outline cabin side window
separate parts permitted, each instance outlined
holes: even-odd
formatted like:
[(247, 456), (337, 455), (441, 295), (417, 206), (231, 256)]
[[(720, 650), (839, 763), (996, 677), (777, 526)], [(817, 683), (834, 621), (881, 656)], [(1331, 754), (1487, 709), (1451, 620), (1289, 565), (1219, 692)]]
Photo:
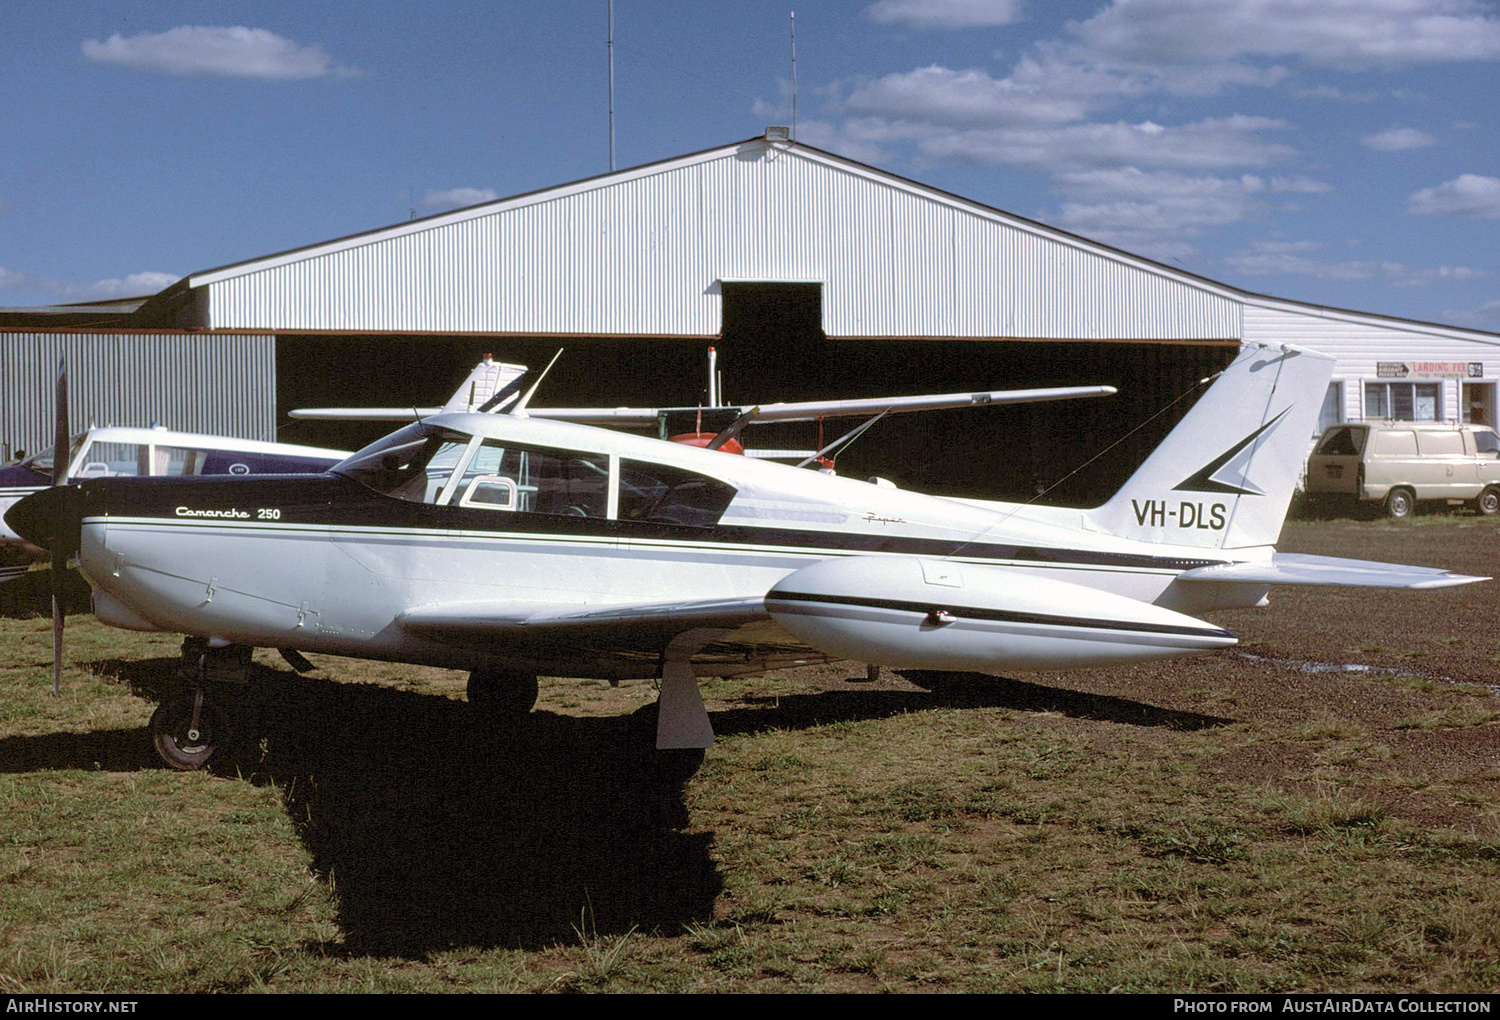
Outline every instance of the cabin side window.
[(159, 445), (154, 447), (152, 474), (174, 476), (202, 474), (207, 455), (207, 450)]
[(89, 445), (87, 452), (77, 470), (77, 477), (83, 478), (149, 475), (151, 466), (148, 445), (141, 443), (119, 442), (95, 442)]
[(620, 463), (619, 519), (710, 528), (717, 523), (737, 492), (727, 483), (675, 467), (622, 459)]
[(464, 507), (569, 516), (602, 518), (607, 515), (609, 484), (608, 456), (600, 454), (522, 446), (488, 439), (478, 446), (455, 483), (447, 502)]

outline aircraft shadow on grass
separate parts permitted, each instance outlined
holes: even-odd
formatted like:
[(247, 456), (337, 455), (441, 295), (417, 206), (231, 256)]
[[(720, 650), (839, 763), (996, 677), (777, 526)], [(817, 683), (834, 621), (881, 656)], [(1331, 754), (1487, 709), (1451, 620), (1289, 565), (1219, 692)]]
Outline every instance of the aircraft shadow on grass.
[(1073, 718), (1179, 730), (1195, 730), (1231, 724), (1236, 720), (1162, 708), (1136, 701), (973, 672), (940, 673), (910, 670), (898, 673), (925, 691), (835, 691), (786, 694), (748, 699), (752, 705), (775, 704), (775, 708), (754, 707), (711, 712), (715, 732), (721, 735), (751, 733), (774, 729), (800, 729), (842, 721), (888, 717), (934, 707), (967, 708), (1002, 708), (1025, 712), (1054, 712)]
[[(369, 684), (341, 683), (255, 666), (261, 673), (232, 708), (237, 734), (226, 757), (209, 768), (220, 775), (274, 784), (317, 875), (335, 889), (342, 945), (318, 947), (321, 952), (413, 956), (459, 944), (535, 948), (588, 935), (620, 934), (631, 929), (673, 931), (710, 919), (724, 882), (711, 856), (712, 834), (688, 832), (682, 792), (689, 770), (676, 769), (653, 748), (654, 705), (626, 717), (579, 718), (538, 711), (510, 724), (487, 723), (461, 701)], [(941, 705), (1060, 711), (1076, 717), (1190, 729), (1229, 722), (1126, 701), (976, 675), (957, 675), (943, 692), (857, 691), (781, 695), (776, 706), (714, 712), (714, 727), (723, 734), (807, 727), (843, 720), (880, 718)], [(0, 739), (0, 772), (67, 768), (127, 771), (161, 767), (141, 729)], [(146, 696), (157, 696), (172, 684), (177, 659), (91, 663)]]

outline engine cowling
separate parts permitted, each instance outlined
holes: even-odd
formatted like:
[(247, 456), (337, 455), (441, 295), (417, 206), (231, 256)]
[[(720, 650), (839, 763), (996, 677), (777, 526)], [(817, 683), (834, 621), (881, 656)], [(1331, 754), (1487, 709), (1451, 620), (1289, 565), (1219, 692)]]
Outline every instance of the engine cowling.
[(766, 607), (780, 627), (820, 651), (843, 658), (900, 668), (1018, 672), (1111, 665), (1205, 653), (1237, 643), (1230, 632), (1184, 614), (1110, 592), (1005, 568), (909, 557), (852, 557), (818, 562), (787, 575), (766, 597)]

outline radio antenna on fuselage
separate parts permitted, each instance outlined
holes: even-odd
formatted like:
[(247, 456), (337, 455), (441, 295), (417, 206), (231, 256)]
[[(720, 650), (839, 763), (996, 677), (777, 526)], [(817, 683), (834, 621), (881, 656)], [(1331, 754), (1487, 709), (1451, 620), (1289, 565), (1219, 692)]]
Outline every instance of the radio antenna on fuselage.
[(563, 352), (564, 348), (559, 348), (547, 365), (538, 376), (535, 383), (525, 393), (514, 408), (509, 412), (515, 415), (525, 417), (525, 408), (546, 376)]

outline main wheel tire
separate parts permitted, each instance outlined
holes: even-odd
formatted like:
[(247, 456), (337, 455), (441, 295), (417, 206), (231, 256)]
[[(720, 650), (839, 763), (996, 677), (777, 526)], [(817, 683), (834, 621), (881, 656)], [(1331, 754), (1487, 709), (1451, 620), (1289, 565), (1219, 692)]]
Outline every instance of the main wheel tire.
[(1475, 507), (1478, 513), (1483, 516), (1495, 516), (1500, 513), (1500, 486), (1491, 485), (1483, 490), (1475, 503)]
[(189, 693), (169, 698), (160, 704), (153, 714), (149, 724), (155, 749), (164, 762), (174, 769), (192, 771), (204, 768), (225, 744), (230, 730), (223, 714), (206, 696), (198, 712), (198, 724), (195, 731), (192, 726), (196, 695)]
[(1416, 504), (1414, 493), (1410, 489), (1399, 488), (1391, 490), (1388, 495), (1385, 507), (1387, 516), (1392, 519), (1406, 519), (1414, 513)]
[(489, 716), (498, 717), (519, 717), (528, 714), (536, 704), (539, 691), (538, 678), (536, 674), (514, 669), (486, 668), (472, 671), (467, 686), (467, 697), (471, 706)]

